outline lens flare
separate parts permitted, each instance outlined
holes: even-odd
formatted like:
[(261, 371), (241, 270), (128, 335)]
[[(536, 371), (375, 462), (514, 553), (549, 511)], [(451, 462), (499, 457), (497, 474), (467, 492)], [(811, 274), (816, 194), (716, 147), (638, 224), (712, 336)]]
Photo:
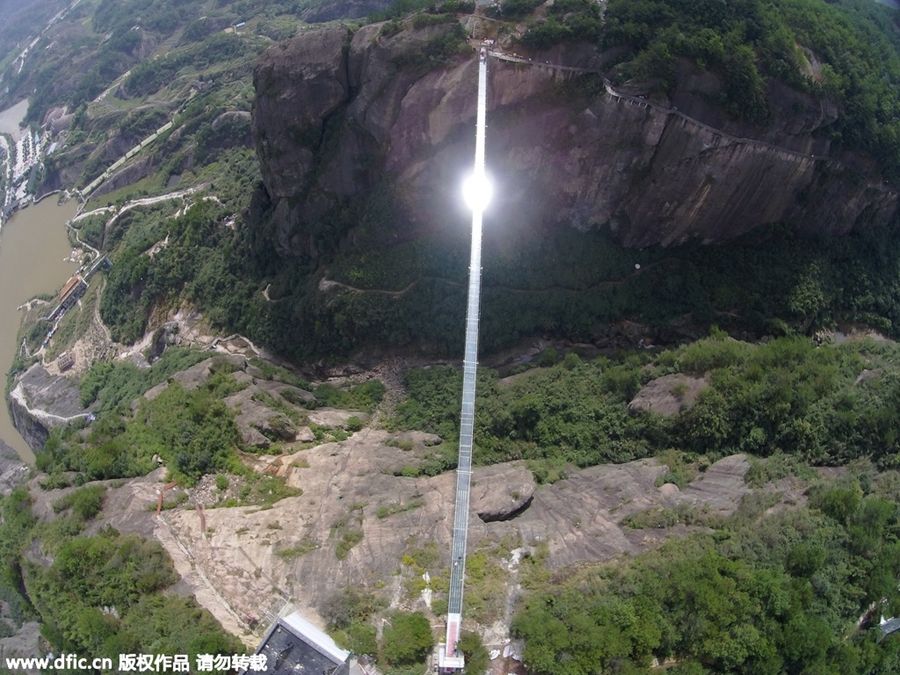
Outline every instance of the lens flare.
[(482, 211), (486, 208), (490, 201), (492, 196), (492, 185), (485, 175), (479, 177), (473, 175), (466, 179), (463, 186), (463, 195), (466, 202), (470, 209)]

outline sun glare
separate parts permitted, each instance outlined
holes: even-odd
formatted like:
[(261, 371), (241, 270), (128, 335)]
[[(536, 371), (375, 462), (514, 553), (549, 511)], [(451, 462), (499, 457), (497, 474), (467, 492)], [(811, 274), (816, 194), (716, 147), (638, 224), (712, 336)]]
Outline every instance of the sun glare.
[(482, 211), (486, 208), (490, 201), (492, 194), (492, 187), (490, 182), (484, 174), (480, 178), (473, 175), (466, 179), (463, 186), (463, 194), (466, 202), (470, 209)]

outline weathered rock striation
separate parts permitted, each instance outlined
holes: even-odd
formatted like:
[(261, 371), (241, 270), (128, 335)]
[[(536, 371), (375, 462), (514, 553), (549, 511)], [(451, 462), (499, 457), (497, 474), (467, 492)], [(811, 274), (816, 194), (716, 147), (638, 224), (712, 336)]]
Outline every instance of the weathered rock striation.
[[(582, 49), (541, 54), (523, 63), (490, 58), (487, 163), (496, 185), (492, 221), (524, 227), (560, 223), (581, 229), (608, 226), (622, 244), (633, 247), (678, 243), (694, 236), (711, 242), (725, 241), (766, 223), (789, 221), (802, 232), (840, 234), (865, 225), (886, 223), (897, 211), (897, 194), (870, 175), (870, 160), (833, 149), (818, 131), (835, 120), (836, 107), (773, 82), (769, 87), (773, 121), (765, 128), (730, 121), (711, 101), (719, 85), (715, 77), (682, 64), (678, 90), (670, 100), (649, 99), (635, 86), (619, 92), (588, 71), (603, 65), (604, 55)], [(308, 31), (265, 52), (254, 70), (256, 96), (252, 126), (279, 249), (286, 254), (317, 254), (316, 228), (349, 199), (386, 184), (400, 197), (406, 212), (396, 218), (416, 233), (435, 227), (462, 209), (458, 195), (461, 178), (470, 167), (474, 140), (477, 58), (460, 52), (446, 65), (428, 71), (420, 59), (451, 26), (441, 25), (392, 33), (374, 23), (351, 33), (344, 26)], [(480, 36), (485, 26), (470, 16), (466, 29)], [(566, 61), (585, 70), (553, 67)]]
[[(284, 477), (289, 485), (303, 488), (303, 495), (284, 499), (267, 509), (241, 507), (205, 509), (202, 520), (198, 511), (180, 507), (165, 513), (156, 533), (180, 569), (191, 570), (186, 580), (193, 590), (213, 586), (224, 601), (197, 596), (226, 626), (230, 616), (258, 615), (264, 608), (281, 606), (287, 596), (310, 617), (316, 617), (323, 601), (348, 584), (381, 589), (395, 607), (418, 608), (425, 599), (404, 589), (405, 580), (420, 574), (403, 556), (430, 544), (439, 557), (431, 566), (438, 570), (448, 568), (455, 476), (451, 472), (428, 478), (391, 475), (391, 469), (428, 450), (422, 447), (406, 450), (385, 444), (391, 439), (385, 431), (366, 429), (339, 443), (330, 443), (280, 457), (253, 456), (256, 470)], [(539, 490), (521, 461), (475, 468), (469, 526), (469, 551), (492, 551), (491, 542), (521, 541), (525, 552), (546, 545), (548, 568), (555, 570), (578, 564), (609, 560), (621, 555), (635, 555), (694, 529), (681, 523), (666, 528), (634, 529), (625, 524), (628, 517), (650, 509), (683, 509), (700, 511), (710, 518), (727, 516), (736, 510), (743, 495), (750, 491), (742, 478), (750, 465), (742, 454), (721, 459), (682, 491), (672, 485), (656, 486), (666, 467), (649, 458), (624, 464), (591, 467)], [(516, 595), (514, 570), (519, 558), (514, 554), (501, 562), (507, 587), (499, 604)], [(343, 555), (335, 555), (343, 532), (359, 531), (358, 543)], [(126, 521), (116, 521), (116, 527), (128, 527)], [(147, 513), (135, 500), (135, 508)]]

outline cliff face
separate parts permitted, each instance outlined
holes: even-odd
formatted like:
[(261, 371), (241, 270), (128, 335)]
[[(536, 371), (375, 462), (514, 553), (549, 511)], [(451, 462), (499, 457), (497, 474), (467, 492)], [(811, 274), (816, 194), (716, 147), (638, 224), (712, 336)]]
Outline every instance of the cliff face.
[[(791, 221), (801, 232), (839, 234), (860, 226), (886, 223), (897, 210), (897, 194), (865, 175), (865, 158), (831, 155), (828, 142), (813, 136), (816, 129), (834, 120), (835, 109), (776, 84), (770, 91), (774, 119), (768, 128), (753, 128), (728, 121), (708, 100), (718, 86), (714, 77), (684, 72), (672, 101), (650, 100), (635, 90), (630, 94), (603, 84), (599, 76), (551, 66), (564, 56), (554, 52), (525, 63), (490, 58), (487, 163), (496, 184), (490, 218), (519, 227), (552, 223), (569, 224), (579, 229), (608, 226), (625, 246), (678, 243), (692, 237), (721, 242), (768, 222)], [(420, 232), (461, 211), (459, 185), (473, 158), (478, 58), (460, 53), (445, 67), (425, 72), (415, 67), (439, 35), (448, 33), (446, 25), (382, 35), (382, 24), (365, 26), (352, 35), (340, 26), (307, 32), (264, 53), (255, 70), (256, 102), (253, 115), (253, 131), (265, 185), (273, 207), (276, 239), (284, 254), (315, 253), (313, 226), (345, 200), (386, 182), (400, 195), (406, 211), (399, 219)], [(603, 55), (583, 56), (582, 62), (601, 63)], [(470, 18), (469, 32), (480, 27)]]
[(80, 405), (80, 392), (77, 386), (65, 377), (51, 375), (39, 364), (34, 364), (19, 380), (16, 386), (10, 393), (7, 402), (11, 417), (14, 426), (35, 453), (41, 452), (53, 427), (87, 415), (87, 410)]

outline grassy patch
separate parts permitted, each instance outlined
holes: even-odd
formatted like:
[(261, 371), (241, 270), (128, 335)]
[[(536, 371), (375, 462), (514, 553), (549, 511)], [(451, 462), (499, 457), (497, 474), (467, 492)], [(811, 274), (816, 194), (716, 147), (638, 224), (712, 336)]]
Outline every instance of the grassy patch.
[(323, 383), (314, 390), (318, 406), (332, 407), (350, 410), (372, 411), (381, 401), (386, 390), (385, 386), (378, 380), (372, 380), (345, 388), (341, 388), (329, 383)]
[(293, 560), (313, 551), (318, 549), (319, 545), (313, 541), (308, 539), (304, 539), (294, 546), (276, 551), (276, 555), (283, 560), (288, 561)]
[(473, 555), (467, 557), (466, 564), (466, 596), (464, 614), (483, 624), (488, 624), (503, 616), (506, 597), (506, 584), (509, 572), (502, 568), (488, 551), (479, 551)]
[(267, 380), (272, 380), (280, 382), (311, 392), (313, 388), (307, 380), (296, 374), (282, 367), (260, 359), (254, 358), (249, 361), (251, 365), (259, 369)]
[(246, 482), (239, 493), (238, 506), (251, 506), (270, 507), (275, 503), (285, 498), (301, 496), (303, 493), (303, 489), (288, 487), (284, 478), (250, 473), (246, 477)]
[(680, 489), (684, 489), (699, 473), (699, 461), (689, 461), (685, 453), (669, 449), (657, 455), (657, 459), (659, 463), (668, 467), (668, 470), (664, 473), (659, 475), (656, 480), (656, 486), (659, 487), (668, 483), (675, 484)]
[(55, 501), (52, 506), (54, 513), (58, 513), (68, 510), (81, 522), (91, 520), (102, 510), (103, 502), (106, 491), (106, 487), (102, 485), (94, 485), (80, 488)]
[(404, 504), (400, 502), (381, 506), (376, 510), (376, 516), (380, 519), (386, 518), (392, 515), (413, 510), (424, 505), (424, 501), (420, 499), (412, 499)]
[(792, 476), (804, 481), (811, 481), (818, 478), (818, 473), (810, 466), (796, 457), (779, 453), (766, 458), (750, 458), (750, 468), (744, 476), (745, 482), (752, 487), (757, 488), (784, 478)]
[(363, 530), (351, 529), (342, 532), (339, 540), (335, 548), (335, 554), (338, 559), (342, 560), (346, 558), (352, 548), (361, 542), (364, 537)]

